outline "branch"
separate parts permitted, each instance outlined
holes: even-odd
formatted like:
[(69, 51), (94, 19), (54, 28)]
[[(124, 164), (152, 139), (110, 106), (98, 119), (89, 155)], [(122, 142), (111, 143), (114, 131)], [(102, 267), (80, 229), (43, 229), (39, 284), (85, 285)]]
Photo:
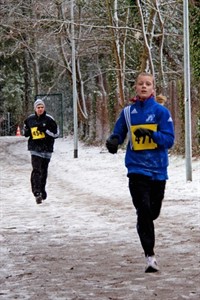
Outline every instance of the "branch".
[(149, 46), (147, 38), (147, 34), (145, 28), (144, 20), (142, 10), (140, 3), (140, 0), (137, 0), (137, 5), (139, 9), (139, 12), (141, 20), (142, 29), (144, 41), (144, 45), (148, 55), (148, 59), (150, 64), (150, 67), (153, 77), (155, 73), (154, 68), (153, 62), (152, 59), (151, 50)]
[(160, 68), (161, 78), (162, 76), (164, 86), (166, 85), (164, 73), (163, 66), (163, 49), (164, 43), (165, 31), (164, 24), (161, 14), (157, 0), (155, 0), (155, 5), (158, 15), (159, 22), (161, 27), (161, 33), (162, 31), (161, 38), (161, 39), (159, 51), (160, 59)]

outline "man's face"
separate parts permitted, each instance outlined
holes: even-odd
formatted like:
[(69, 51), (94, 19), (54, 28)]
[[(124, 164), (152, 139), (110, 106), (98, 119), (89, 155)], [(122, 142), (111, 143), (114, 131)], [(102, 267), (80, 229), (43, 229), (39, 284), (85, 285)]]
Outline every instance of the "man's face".
[(38, 116), (42, 115), (44, 113), (45, 107), (41, 104), (40, 104), (36, 107), (35, 111)]
[(154, 89), (154, 82), (152, 77), (150, 76), (148, 76), (142, 75), (138, 77), (135, 88), (136, 92), (140, 99), (144, 100), (150, 97), (155, 92)]

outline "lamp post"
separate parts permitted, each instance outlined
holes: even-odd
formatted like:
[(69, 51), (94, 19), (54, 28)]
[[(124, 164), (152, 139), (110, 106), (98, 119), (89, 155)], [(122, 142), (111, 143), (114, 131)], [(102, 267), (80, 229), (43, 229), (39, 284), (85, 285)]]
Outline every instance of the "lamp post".
[(185, 148), (186, 170), (186, 180), (188, 181), (192, 181), (192, 148), (191, 143), (192, 139), (191, 134), (191, 108), (190, 87), (190, 57), (189, 36), (189, 25), (188, 0), (184, 0), (183, 5), (183, 12), (184, 34), (184, 91), (185, 113)]
[(71, 0), (71, 36), (72, 54), (72, 72), (73, 90), (73, 109), (74, 127), (74, 158), (77, 158), (78, 156), (78, 130), (77, 113), (77, 100), (76, 81), (76, 73), (75, 54), (75, 44), (74, 25), (74, 2), (75, 1)]

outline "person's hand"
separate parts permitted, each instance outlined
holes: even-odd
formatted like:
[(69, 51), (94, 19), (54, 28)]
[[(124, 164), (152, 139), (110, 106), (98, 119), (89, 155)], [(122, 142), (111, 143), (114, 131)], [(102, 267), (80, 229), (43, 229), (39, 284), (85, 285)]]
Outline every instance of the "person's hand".
[(46, 124), (44, 122), (42, 125), (41, 123), (38, 127), (37, 125), (37, 130), (41, 132), (46, 132), (47, 128)]
[(151, 137), (153, 132), (152, 130), (144, 128), (139, 128), (134, 131), (134, 135), (138, 138), (147, 136)]
[(28, 123), (26, 119), (24, 122), (24, 125), (27, 129), (28, 127)]
[(31, 135), (31, 131), (27, 123), (27, 121), (24, 122), (23, 133), (25, 137), (27, 137)]
[(119, 142), (117, 137), (112, 137), (108, 138), (106, 142), (106, 146), (108, 150), (111, 154), (113, 154), (117, 153), (118, 149), (118, 146)]

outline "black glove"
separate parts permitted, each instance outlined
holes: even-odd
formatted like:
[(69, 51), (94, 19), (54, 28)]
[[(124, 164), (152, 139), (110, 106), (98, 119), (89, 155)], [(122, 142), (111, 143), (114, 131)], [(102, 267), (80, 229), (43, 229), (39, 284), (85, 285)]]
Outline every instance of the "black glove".
[(24, 122), (23, 133), (25, 137), (27, 137), (31, 135), (31, 131), (29, 127), (28, 126), (27, 121)]
[(134, 135), (138, 138), (147, 136), (151, 137), (153, 132), (152, 130), (143, 128), (139, 128), (134, 131)]
[(106, 146), (109, 152), (113, 154), (117, 153), (118, 149), (118, 146), (119, 142), (117, 137), (111, 137), (109, 138), (108, 138), (106, 142)]
[(41, 123), (38, 127), (37, 125), (37, 130), (41, 132), (46, 132), (47, 128), (46, 124), (44, 122), (42, 125)]

